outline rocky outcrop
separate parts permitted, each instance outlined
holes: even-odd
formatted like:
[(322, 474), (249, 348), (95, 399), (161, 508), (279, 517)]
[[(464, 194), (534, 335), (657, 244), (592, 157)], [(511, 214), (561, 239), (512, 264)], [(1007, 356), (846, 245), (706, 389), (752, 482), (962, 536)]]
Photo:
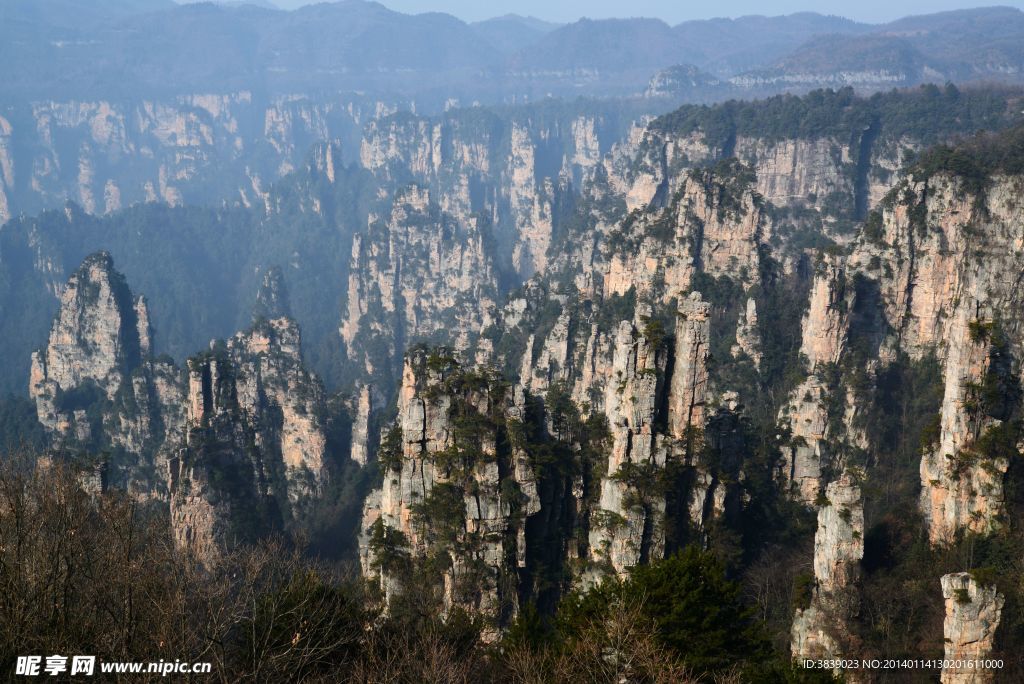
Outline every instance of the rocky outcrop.
[[(983, 330), (986, 322), (964, 320), (966, 312), (960, 310), (958, 319), (951, 328), (945, 368), (945, 385), (940, 415), (938, 443), (929, 448), (922, 456), (920, 471), (922, 485), (921, 506), (932, 543), (951, 543), (961, 529), (986, 534), (998, 525), (997, 519), (1003, 509), (1003, 478), (1010, 465), (1006, 453), (987, 448), (986, 440), (990, 443), (1006, 430), (999, 419), (987, 415), (983, 393), (986, 381), (992, 386), (1000, 370), (994, 367), (987, 339), (973, 339), (968, 327), (972, 324)], [(1001, 401), (1006, 397), (990, 397), (988, 401)]]
[[(13, 108), (16, 115), (10, 120), (27, 122), (16, 130), (6, 119), (0, 119), (0, 223), (19, 212), (33, 212), (61, 205), (67, 200), (77, 201), (88, 213), (108, 213), (139, 202), (160, 201), (172, 204), (221, 202), (226, 199), (248, 205), (262, 201), (260, 188), (297, 168), (314, 142), (355, 140), (365, 122), (393, 111), (394, 105), (355, 95), (347, 98), (267, 97), (244, 91), (227, 94), (195, 94), (160, 100), (108, 101), (43, 101)], [(15, 173), (24, 179), (15, 186)]]
[(145, 298), (134, 298), (121, 274), (116, 271), (109, 253), (98, 253), (87, 257), (62, 290), (60, 307), (45, 348), (33, 354), (29, 385), (30, 396), (35, 400), (38, 419), (49, 432), (56, 447), (119, 448), (135, 460), (123, 466), (123, 471), (111, 473), (112, 480), (140, 497), (165, 496), (164, 460), (158, 449), (166, 441), (180, 438), (183, 419), (181, 375), (173, 364), (151, 358), (152, 342)]
[(644, 213), (634, 214), (614, 231), (608, 239), (610, 255), (603, 274), (605, 296), (623, 295), (635, 288), (638, 297), (658, 296), (665, 302), (690, 288), (694, 275), (700, 273), (716, 278), (725, 276), (749, 285), (760, 271), (759, 245), (771, 237), (771, 224), (758, 197), (750, 190), (745, 172), (736, 166), (733, 175), (717, 175), (706, 172), (687, 173), (671, 204), (665, 209), (651, 209)]
[(761, 340), (758, 322), (756, 300), (752, 297), (747, 300), (745, 307), (741, 309), (737, 322), (736, 335), (736, 343), (731, 350), (732, 356), (739, 359), (744, 354), (753, 362), (755, 369), (759, 368), (762, 360)]
[(933, 543), (948, 543), (960, 528), (984, 533), (997, 527), (1003, 504), (1003, 478), (1008, 466), (1005, 449), (1015, 450), (1015, 432), (1004, 422), (1019, 402), (1013, 360), (1021, 358), (1021, 348), (1015, 336), (1006, 332), (1021, 325), (1014, 314), (1024, 296), (1015, 279), (1006, 275), (1016, 271), (1023, 239), (1021, 209), (1017, 202), (1022, 182), (1019, 177), (996, 177), (981, 197), (969, 191), (959, 177), (944, 174), (905, 181), (876, 216), (868, 220), (867, 236), (852, 259), (877, 288), (880, 305), (891, 331), (884, 348), (899, 348), (915, 359), (933, 353), (943, 362), (944, 386), (937, 439), (926, 447), (921, 463), (921, 506)]
[(942, 684), (980, 684), (994, 681), (996, 672), (993, 668), (980, 667), (980, 661), (984, 661), (992, 652), (1005, 600), (994, 586), (985, 586), (976, 581), (968, 572), (945, 574), (940, 581), (945, 604), (944, 635), (944, 660), (952, 665), (943, 669), (941, 677)]
[(612, 380), (605, 386), (604, 409), (612, 435), (612, 448), (608, 456), (607, 475), (601, 482), (599, 508), (592, 521), (589, 544), (595, 557), (610, 571), (621, 575), (644, 559), (661, 557), (664, 547), (664, 496), (648, 488), (653, 477), (664, 468), (668, 452), (665, 436), (657, 433), (655, 417), (665, 378), (667, 355), (659, 340), (646, 337), (634, 322), (622, 321), (617, 329), (612, 366)]
[(403, 341), (428, 340), (454, 333), (453, 344), (460, 350), (468, 348), (470, 333), (481, 330), (496, 307), (497, 278), (482, 228), (474, 218), (462, 224), (439, 208), (426, 188), (412, 185), (396, 198), (387, 221), (375, 221), (364, 235), (354, 236), (347, 305), (340, 330), (349, 356), (368, 375), (387, 373)]
[(828, 397), (835, 389), (828, 386), (827, 369), (839, 361), (846, 340), (851, 293), (847, 291), (844, 264), (836, 258), (826, 257), (815, 272), (808, 309), (802, 320), (801, 357), (806, 361), (808, 374), (791, 394), (788, 403), (781, 408), (780, 421), (788, 424), (791, 434), (790, 444), (782, 475), (794, 495), (806, 503), (814, 502), (820, 491), (823, 468), (828, 465), (828, 446), (825, 440), (843, 436), (829, 434)]
[(485, 376), (467, 376), (444, 351), (431, 352), (418, 347), (406, 356), (398, 402), (398, 419), (378, 452), (383, 474), (382, 488), (367, 499), (363, 520), (364, 532), (361, 553), (364, 573), (376, 579), (387, 597), (401, 586), (403, 569), (399, 561), (403, 553), (418, 559), (431, 558), (440, 570), (435, 585), (445, 613), (458, 606), (483, 615), (492, 630), (507, 622), (516, 611), (517, 597), (508, 576), (515, 573), (515, 559), (524, 557), (524, 517), (537, 511), (535, 478), (519, 449), (505, 454), (498, 450), (499, 437), (507, 428), (506, 412), (515, 417), (522, 415), (505, 388)]
[(848, 626), (857, 613), (859, 603), (855, 587), (859, 574), (859, 563), (864, 554), (864, 513), (860, 487), (847, 472), (840, 479), (829, 484), (826, 490), (826, 500), (819, 508), (814, 550), (814, 584), (807, 607), (797, 609), (792, 628), (791, 648), (794, 659), (838, 658), (851, 654), (851, 637)]
[(8, 120), (0, 116), (0, 227), (12, 217), (11, 208), (11, 202), (8, 196), (14, 190), (14, 164), (12, 146), (12, 140), (13, 128)]
[(289, 503), (294, 506), (318, 494), (326, 476), (325, 465), (326, 438), (323, 427), (325, 399), (323, 389), (318, 379), (302, 366), (298, 325), (286, 316), (266, 321), (258, 321), (251, 330), (237, 334), (227, 342), (227, 350), (236, 371), (236, 394), (240, 408), (254, 424), (274, 426), (258, 442), (266, 459), (270, 454), (279, 455), (284, 467)]
[(692, 293), (680, 306), (676, 322), (675, 339), (674, 366), (670, 384), (670, 400), (668, 406), (668, 419), (669, 431), (674, 439), (686, 441), (690, 437), (690, 431), (703, 426), (705, 404), (709, 394), (707, 365), (710, 354), (710, 305), (702, 301), (700, 293)]
[(327, 475), (326, 399), (321, 384), (302, 365), (298, 325), (282, 313), (288, 308), (279, 270), (269, 270), (257, 303), (258, 318), (251, 328), (211, 347), (211, 351), (190, 360), (186, 374), (165, 358), (154, 358), (148, 307), (143, 297), (134, 298), (107, 253), (89, 256), (61, 292), (61, 305), (46, 348), (34, 354), (30, 385), (40, 421), (51, 434), (53, 447), (112, 451), (120, 455), (106, 476), (112, 485), (126, 488), (135, 498), (170, 500), (173, 530), (178, 543), (210, 562), (221, 548), (243, 539), (252, 539), (286, 523), (297, 523), (320, 492)]
[(740, 137), (736, 140), (735, 156), (752, 167), (757, 178), (755, 189), (767, 200), (779, 207), (800, 203), (815, 205), (834, 193), (852, 199), (854, 194), (853, 175), (846, 170), (855, 163), (848, 143), (826, 138), (773, 141), (760, 138)]
[[(62, 293), (59, 312), (52, 329), (46, 349), (33, 355), (33, 386), (30, 393), (37, 398), (57, 390), (68, 391), (90, 382), (110, 399), (118, 392), (127, 372), (140, 363), (142, 341), (139, 334), (139, 322), (133, 300), (121, 275), (115, 272), (110, 254), (103, 252), (88, 257), (76, 273), (72, 275)], [(52, 428), (56, 423), (50, 416), (40, 415), (43, 423)]]
[(546, 268), (559, 204), (573, 196), (573, 185), (587, 182), (600, 166), (602, 152), (622, 134), (618, 124), (595, 116), (556, 117), (553, 121), (526, 108), (509, 116), (478, 108), (466, 110), (453, 109), (438, 117), (413, 116), (403, 113), (370, 123), (361, 144), (360, 157), (363, 165), (388, 182), (403, 184), (411, 181), (430, 189), (436, 204), (462, 224), (481, 216), (488, 216), (500, 250), (491, 257), (522, 280)]
[(377, 399), (377, 394), (373, 389), (372, 385), (366, 384), (359, 387), (356, 393), (355, 404), (353, 412), (354, 418), (352, 427), (350, 457), (360, 465), (366, 465), (369, 459), (372, 447), (371, 443), (370, 426), (372, 413), (381, 407), (376, 405)]
[[(552, 204), (554, 189), (551, 179), (545, 179), (538, 188), (535, 148), (526, 129), (513, 123), (511, 134), (511, 154), (509, 159), (510, 197), (511, 210), (515, 222), (518, 239), (512, 258), (516, 271), (526, 276), (538, 271), (543, 271), (547, 263), (547, 251), (551, 241), (553, 229)], [(589, 165), (591, 161), (585, 145), (580, 151)]]
[(298, 325), (283, 317), (270, 320), (259, 318), (252, 328), (189, 360), (184, 442), (179, 446), (170, 443), (169, 478), (172, 526), (177, 543), (207, 563), (215, 561), (223, 549), (240, 542), (251, 541), (273, 530), (300, 523), (311, 505), (318, 497), (327, 478), (327, 440), (324, 427), (325, 397), (319, 380), (302, 368)]
[(643, 96), (651, 98), (684, 98), (698, 93), (702, 94), (710, 89), (717, 89), (723, 87), (725, 83), (712, 75), (704, 72), (692, 65), (676, 65), (655, 73), (649, 82)]
[(253, 541), (259, 531), (267, 531), (280, 526), (280, 518), (267, 512), (267, 507), (275, 502), (270, 488), (273, 475), (260, 456), (259, 446), (262, 439), (239, 402), (236, 370), (226, 354), (221, 351), (189, 359), (188, 367), (187, 413), (184, 443), (169, 460), (169, 480), (171, 527), (177, 546), (205, 564), (215, 563), (226, 549), (241, 542)]

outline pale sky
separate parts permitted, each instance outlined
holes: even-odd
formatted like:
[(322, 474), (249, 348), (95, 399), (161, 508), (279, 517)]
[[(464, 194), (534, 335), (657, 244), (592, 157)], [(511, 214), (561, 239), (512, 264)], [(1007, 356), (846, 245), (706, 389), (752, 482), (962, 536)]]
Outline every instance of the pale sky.
[[(696, 2), (692, 0), (483, 0), (384, 0), (382, 4), (394, 10), (409, 13), (436, 11), (447, 12), (467, 21), (475, 21), (509, 13), (533, 16), (555, 22), (570, 22), (584, 16), (598, 18), (636, 16), (657, 17), (673, 24), (690, 19), (703, 19), (715, 17), (734, 17), (753, 14), (776, 15), (804, 11), (813, 11), (824, 14), (834, 14), (861, 21), (878, 23), (913, 14), (924, 14), (948, 10), (984, 6), (985, 2), (977, 3), (960, 0), (851, 0), (777, 0), (771, 3), (760, 0), (721, 0)], [(312, 3), (312, 0), (270, 0), (280, 7), (288, 9)], [(991, 4), (1024, 8), (1024, 0), (1010, 0)]]

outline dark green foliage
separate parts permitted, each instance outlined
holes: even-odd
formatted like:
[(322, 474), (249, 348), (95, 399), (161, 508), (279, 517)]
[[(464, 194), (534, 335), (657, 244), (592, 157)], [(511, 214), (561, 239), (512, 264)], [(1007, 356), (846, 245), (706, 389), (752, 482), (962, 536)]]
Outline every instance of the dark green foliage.
[(813, 573), (802, 573), (794, 577), (793, 582), (794, 588), (792, 606), (794, 610), (800, 609), (805, 610), (810, 606), (816, 582)]
[(699, 672), (720, 669), (739, 660), (756, 661), (766, 655), (767, 647), (750, 611), (741, 604), (739, 585), (726, 579), (723, 568), (714, 557), (691, 546), (663, 561), (635, 568), (625, 586), (626, 596), (631, 594), (638, 600), (643, 600), (658, 629), (659, 636), (665, 644), (680, 653), (686, 662)]
[(410, 561), (408, 547), (408, 541), (401, 531), (384, 525), (382, 520), (378, 518), (370, 530), (369, 547), (374, 559), (375, 569), (385, 573), (401, 576), (408, 573)]
[(719, 219), (724, 219), (728, 213), (741, 217), (744, 211), (743, 200), (756, 181), (755, 171), (733, 157), (727, 157), (719, 160), (706, 169), (695, 169), (690, 171), (690, 178), (703, 184), (709, 196), (717, 202)]
[(862, 232), (865, 238), (872, 243), (879, 244), (883, 241), (883, 233), (884, 227), (882, 213), (877, 210), (870, 212), (864, 222)]
[(755, 395), (740, 390), (744, 402), (755, 415), (755, 422), (764, 428), (774, 423), (784, 397), (804, 379), (806, 370), (800, 355), (801, 335), (801, 322), (809, 300), (810, 281), (806, 274), (798, 272), (787, 275), (782, 272), (781, 264), (766, 249), (762, 249), (760, 258), (761, 268), (761, 286), (754, 291), (757, 306), (759, 329), (761, 334), (762, 360), (760, 371), (760, 391)]
[(939, 174), (949, 174), (960, 179), (966, 192), (975, 197), (982, 195), (995, 174), (1019, 175), (1024, 173), (1024, 126), (1019, 126), (997, 133), (984, 132), (953, 145), (943, 144), (932, 147), (922, 153), (910, 170), (916, 180), (925, 180)]
[[(794, 203), (780, 208), (770, 204), (765, 207), (774, 224), (773, 233), (769, 239), (775, 258), (780, 259), (786, 257), (799, 260), (809, 253), (818, 253), (828, 251), (834, 248), (836, 244), (834, 240), (828, 236), (823, 214), (813, 207), (804, 206), (799, 203)], [(812, 202), (815, 198), (809, 198)]]
[(608, 580), (586, 593), (571, 595), (560, 605), (556, 623), (563, 636), (571, 636), (588, 623), (605, 615), (616, 601), (635, 604), (654, 623), (658, 640), (682, 659), (696, 673), (722, 672), (735, 664), (755, 669), (770, 659), (770, 649), (751, 611), (743, 605), (738, 584), (727, 579), (722, 566), (711, 554), (692, 546), (663, 560), (636, 567), (626, 581)]
[(625, 295), (613, 294), (603, 302), (598, 310), (598, 325), (602, 331), (614, 331), (621, 321), (628, 320), (633, 320), (636, 308), (637, 298), (635, 287), (631, 287)]
[(951, 135), (969, 131), (998, 129), (1013, 121), (1015, 114), (1007, 108), (1013, 91), (994, 89), (958, 89), (954, 87), (939, 88), (933, 85), (926, 85), (914, 90), (894, 90), (862, 99), (849, 87), (838, 90), (817, 90), (803, 96), (781, 95), (757, 101), (731, 101), (716, 105), (688, 105), (655, 120), (651, 126), (656, 130), (682, 135), (698, 130), (703, 131), (712, 145), (725, 149), (729, 140), (739, 136), (778, 140), (796, 138), (810, 139), (830, 136), (845, 141), (875, 120), (879, 123), (882, 140), (896, 141), (908, 136), (925, 144), (938, 142)]
[(383, 476), (388, 477), (388, 470), (400, 470), (403, 456), (402, 445), (402, 433), (401, 426), (396, 423), (383, 436), (382, 441), (377, 453), (380, 465), (383, 470)]
[(464, 527), (466, 514), (462, 487), (456, 483), (435, 483), (422, 501), (411, 506), (414, 521), (428, 538), (441, 543), (453, 544)]
[(938, 420), (944, 386), (940, 362), (932, 355), (916, 361), (902, 356), (893, 363), (879, 370), (874, 380), (874, 390), (871, 396), (860, 396), (868, 408), (863, 413), (864, 426), (871, 426), (866, 432), (876, 459), (868, 469), (868, 480), (863, 487), (866, 501), (866, 529), (870, 531), (872, 524), (892, 511), (915, 500), (919, 490), (921, 445), (931, 443), (938, 438)]

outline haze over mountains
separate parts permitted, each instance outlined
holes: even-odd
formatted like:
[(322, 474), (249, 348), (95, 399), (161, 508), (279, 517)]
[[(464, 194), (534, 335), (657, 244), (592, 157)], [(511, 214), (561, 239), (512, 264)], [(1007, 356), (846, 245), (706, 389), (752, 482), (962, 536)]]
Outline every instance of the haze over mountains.
[(549, 23), (512, 14), (470, 24), (445, 13), (406, 14), (355, 0), (281, 11), (270, 2), (173, 3), (169, 0), (0, 0), (0, 447), (20, 446), (24, 458), (0, 460), (0, 663), (26, 651), (96, 653), (100, 659), (216, 660), (216, 681), (407, 682), (833, 682), (832, 673), (801, 669), (806, 659), (898, 658), (939, 664), (913, 673), (949, 684), (1024, 682), (1024, 288), (1024, 13), (1007, 7), (948, 12), (871, 25), (816, 13), (668, 23), (650, 17)]
[(907, 18), (875, 26), (811, 13), (784, 16), (688, 21), (673, 27), (657, 19), (582, 20), (562, 26), (511, 15), (471, 24), (442, 13), (401, 14), (377, 3), (358, 0), (310, 5), (288, 13), (258, 3), (177, 5), (169, 0), (103, 0), (85, 5), (64, 0), (15, 0), (0, 7), (0, 54), (9, 68), (0, 88), (4, 98), (117, 97), (247, 89), (283, 93), (331, 90), (364, 90), (413, 97), (436, 106), (453, 96), (483, 101), (508, 101), (523, 97), (638, 94), (658, 70), (685, 63), (728, 83), (696, 96), (720, 98), (763, 87), (792, 88), (847, 82), (875, 88), (947, 80), (1019, 79), (1024, 61), (1024, 14), (1013, 8), (986, 8)]

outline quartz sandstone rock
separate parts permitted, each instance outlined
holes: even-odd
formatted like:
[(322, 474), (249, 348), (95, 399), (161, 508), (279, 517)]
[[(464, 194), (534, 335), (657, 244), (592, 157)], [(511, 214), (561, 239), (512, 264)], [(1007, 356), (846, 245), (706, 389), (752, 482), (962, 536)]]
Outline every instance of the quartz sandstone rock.
[[(995, 587), (981, 585), (967, 573), (963, 572), (944, 575), (941, 579), (942, 592), (945, 603), (945, 616), (943, 629), (945, 646), (943, 658), (947, 661), (980, 661), (988, 658), (993, 649), (996, 631), (999, 625), (1005, 600)], [(996, 670), (965, 666), (960, 668), (948, 667), (943, 669), (940, 680), (944, 684), (981, 684), (994, 681)]]
[(746, 306), (740, 311), (736, 334), (736, 342), (731, 351), (734, 358), (739, 358), (742, 354), (746, 354), (754, 364), (755, 369), (759, 368), (762, 360), (761, 339), (757, 325), (758, 321), (757, 315), (756, 300), (752, 297), (747, 300)]
[(371, 414), (375, 408), (374, 401), (375, 394), (371, 385), (366, 384), (359, 387), (356, 396), (356, 403), (354, 413), (355, 417), (353, 422), (350, 454), (352, 459), (360, 465), (366, 465), (369, 458), (370, 446), (370, 440), (369, 429)]
[[(227, 197), (238, 198), (245, 205), (265, 202), (259, 179), (270, 182), (296, 169), (309, 150), (309, 141), (335, 141), (358, 135), (366, 121), (391, 112), (394, 106), (356, 95), (349, 98), (264, 97), (246, 91), (224, 94), (188, 94), (160, 100), (108, 101), (39, 101), (17, 113), (29, 123), (15, 131), (6, 119), (0, 119), (0, 223), (16, 214), (73, 200), (90, 213), (108, 213), (139, 202), (159, 200), (174, 204), (219, 201)], [(17, 157), (11, 151), (16, 140), (28, 153)], [(26, 180), (15, 188), (13, 180), (16, 172)]]
[(838, 362), (843, 351), (849, 322), (847, 314), (850, 304), (845, 282), (845, 268), (840, 260), (828, 257), (823, 262), (815, 274), (810, 296), (810, 305), (801, 323), (802, 334), (801, 353), (807, 364), (808, 376), (791, 394), (788, 402), (781, 410), (780, 421), (787, 422), (791, 431), (791, 440), (787, 459), (783, 466), (782, 480), (790, 485), (795, 496), (808, 504), (814, 501), (820, 491), (823, 461), (827, 456), (826, 438), (841, 436), (828, 434), (828, 416), (826, 405), (829, 390), (822, 376), (826, 365)]
[(708, 393), (708, 374), (707, 363), (710, 356), (710, 305), (702, 301), (700, 293), (693, 293), (680, 304), (676, 325), (675, 344), (675, 364), (670, 383), (670, 396), (668, 408), (669, 432), (675, 440), (687, 440), (691, 429), (704, 427), (704, 409)]
[(819, 508), (813, 561), (815, 584), (808, 608), (797, 609), (792, 628), (791, 650), (794, 659), (816, 658), (837, 658), (852, 654), (847, 650), (852, 639), (845, 626), (856, 614), (858, 607), (855, 585), (859, 577), (859, 563), (864, 553), (864, 526), (863, 505), (860, 489), (849, 473), (844, 473), (839, 480), (830, 483), (826, 489), (827, 502)]
[(350, 358), (369, 375), (384, 372), (399, 351), (395, 346), (395, 339), (429, 339), (443, 333), (455, 333), (454, 346), (461, 351), (468, 347), (470, 333), (480, 330), (489, 320), (496, 305), (497, 279), (482, 233), (474, 218), (463, 224), (441, 211), (426, 188), (411, 185), (396, 199), (388, 220), (374, 222), (366, 234), (354, 238), (346, 309), (340, 331)]
[[(517, 417), (523, 409), (498, 386), (476, 386), (458, 380), (460, 372), (452, 359), (418, 348), (408, 353), (404, 365), (395, 432), (397, 439), (383, 457), (384, 481), (381, 489), (370, 495), (364, 508), (361, 556), (364, 574), (377, 580), (387, 597), (400, 587), (401, 577), (377, 556), (382, 549), (373, 547), (371, 526), (378, 521), (390, 535), (397, 532), (414, 559), (430, 555), (444, 557), (438, 591), (445, 613), (458, 606), (483, 615), (488, 621), (488, 635), (508, 618), (508, 609), (514, 614), (517, 598), (503, 578), (512, 569), (506, 566), (506, 557), (521, 558), (525, 549), (516, 549), (523, 537), (523, 516), (537, 511), (535, 480), (524, 454), (513, 449), (510, 464), (497, 451), (497, 426), (506, 412)], [(513, 516), (514, 499), (509, 499), (507, 479), (525, 494), (525, 512)], [(471, 435), (467, 433), (466, 419), (481, 427)]]
[[(141, 499), (166, 496), (165, 461), (159, 445), (180, 437), (183, 419), (181, 375), (173, 365), (151, 358), (152, 344), (147, 305), (143, 297), (134, 298), (108, 253), (101, 252), (87, 257), (62, 290), (59, 309), (46, 348), (33, 354), (29, 382), (30, 396), (35, 400), (38, 419), (51, 435), (55, 446), (72, 445), (89, 448), (121, 448), (137, 461), (120, 472), (111, 473), (113, 481)], [(94, 407), (92, 419), (84, 404)]]
[(172, 526), (177, 544), (206, 563), (215, 562), (224, 549), (302, 520), (309, 505), (318, 497), (327, 478), (326, 457), (326, 436), (323, 425), (325, 399), (318, 379), (302, 367), (298, 326), (291, 319), (284, 317), (271, 320), (259, 319), (250, 330), (236, 334), (222, 347), (189, 360), (184, 443), (179, 447), (170, 444), (169, 473)]
[(843, 168), (852, 163), (849, 145), (829, 138), (809, 139), (790, 139), (772, 142), (756, 138), (739, 137), (736, 142), (735, 156), (753, 167), (757, 178), (756, 189), (763, 197), (777, 206), (785, 206), (793, 202), (806, 201), (812, 197), (823, 200), (833, 192), (841, 192), (852, 198), (854, 189), (852, 179)]
[(668, 455), (664, 436), (656, 433), (654, 423), (658, 400), (664, 380), (667, 355), (632, 322), (622, 321), (617, 330), (611, 380), (605, 390), (604, 410), (612, 433), (612, 449), (608, 457), (607, 476), (601, 480), (599, 505), (600, 511), (592, 522), (589, 544), (595, 556), (620, 576), (644, 558), (660, 557), (664, 544), (664, 517), (665, 503), (663, 495), (642, 490), (643, 474), (663, 469)]
[[(140, 362), (140, 343), (134, 305), (122, 277), (113, 270), (113, 261), (105, 251), (88, 257), (76, 273), (72, 275), (61, 296), (60, 309), (51, 331), (46, 350), (33, 356), (33, 378), (53, 388), (68, 391), (90, 380), (110, 399), (120, 388), (126, 372)], [(32, 394), (38, 398), (39, 392), (33, 388)]]
[[(899, 186), (897, 201), (883, 208), (873, 238), (863, 240), (850, 259), (878, 288), (880, 304), (892, 333), (885, 345), (903, 350), (913, 359), (934, 353), (943, 364), (944, 388), (938, 441), (923, 453), (921, 465), (921, 506), (933, 544), (949, 542), (960, 528), (982, 533), (994, 529), (1003, 510), (1003, 479), (1008, 465), (1005, 460), (976, 453), (977, 440), (1000, 425), (1000, 416), (988, 414), (978, 399), (978, 388), (989, 372), (1007, 373), (1007, 369), (992, 365), (991, 339), (987, 333), (998, 317), (1006, 327), (1018, 324), (1005, 313), (1019, 310), (1024, 292), (1008, 274), (1018, 271), (1024, 237), (1024, 211), (1018, 202), (1023, 182), (1019, 177), (994, 177), (980, 204), (958, 178), (940, 174), (925, 181), (909, 178)], [(1020, 359), (1023, 351), (1015, 335), (1002, 335), (1008, 346), (998, 352), (1002, 358)]]
[[(299, 521), (306, 506), (318, 496), (326, 477), (325, 396), (319, 381), (302, 367), (298, 326), (289, 317), (259, 318), (250, 330), (237, 334), (215, 352), (192, 359), (186, 376), (170, 361), (152, 358), (153, 344), (146, 299), (133, 296), (107, 253), (98, 253), (86, 258), (61, 293), (61, 303), (46, 348), (34, 354), (29, 384), (40, 421), (51, 435), (55, 447), (71, 446), (100, 450), (118, 449), (123, 455), (117, 468), (110, 468), (106, 478), (138, 499), (171, 500), (172, 528), (179, 543), (210, 562), (225, 545), (274, 529), (281, 521)], [(279, 271), (269, 272), (258, 310), (272, 314), (287, 310)]]
[[(726, 186), (708, 172), (686, 174), (672, 204), (666, 209), (651, 209), (628, 229), (629, 239), (640, 243), (634, 248), (624, 248), (613, 253), (603, 273), (605, 295), (624, 295), (633, 287), (640, 298), (652, 294), (655, 283), (662, 283), (659, 294), (665, 302), (679, 293), (689, 290), (694, 274), (700, 272), (716, 278), (724, 275), (749, 285), (760, 268), (759, 245), (771, 235), (770, 223), (758, 198), (746, 186)], [(625, 237), (627, 227), (619, 227)]]

